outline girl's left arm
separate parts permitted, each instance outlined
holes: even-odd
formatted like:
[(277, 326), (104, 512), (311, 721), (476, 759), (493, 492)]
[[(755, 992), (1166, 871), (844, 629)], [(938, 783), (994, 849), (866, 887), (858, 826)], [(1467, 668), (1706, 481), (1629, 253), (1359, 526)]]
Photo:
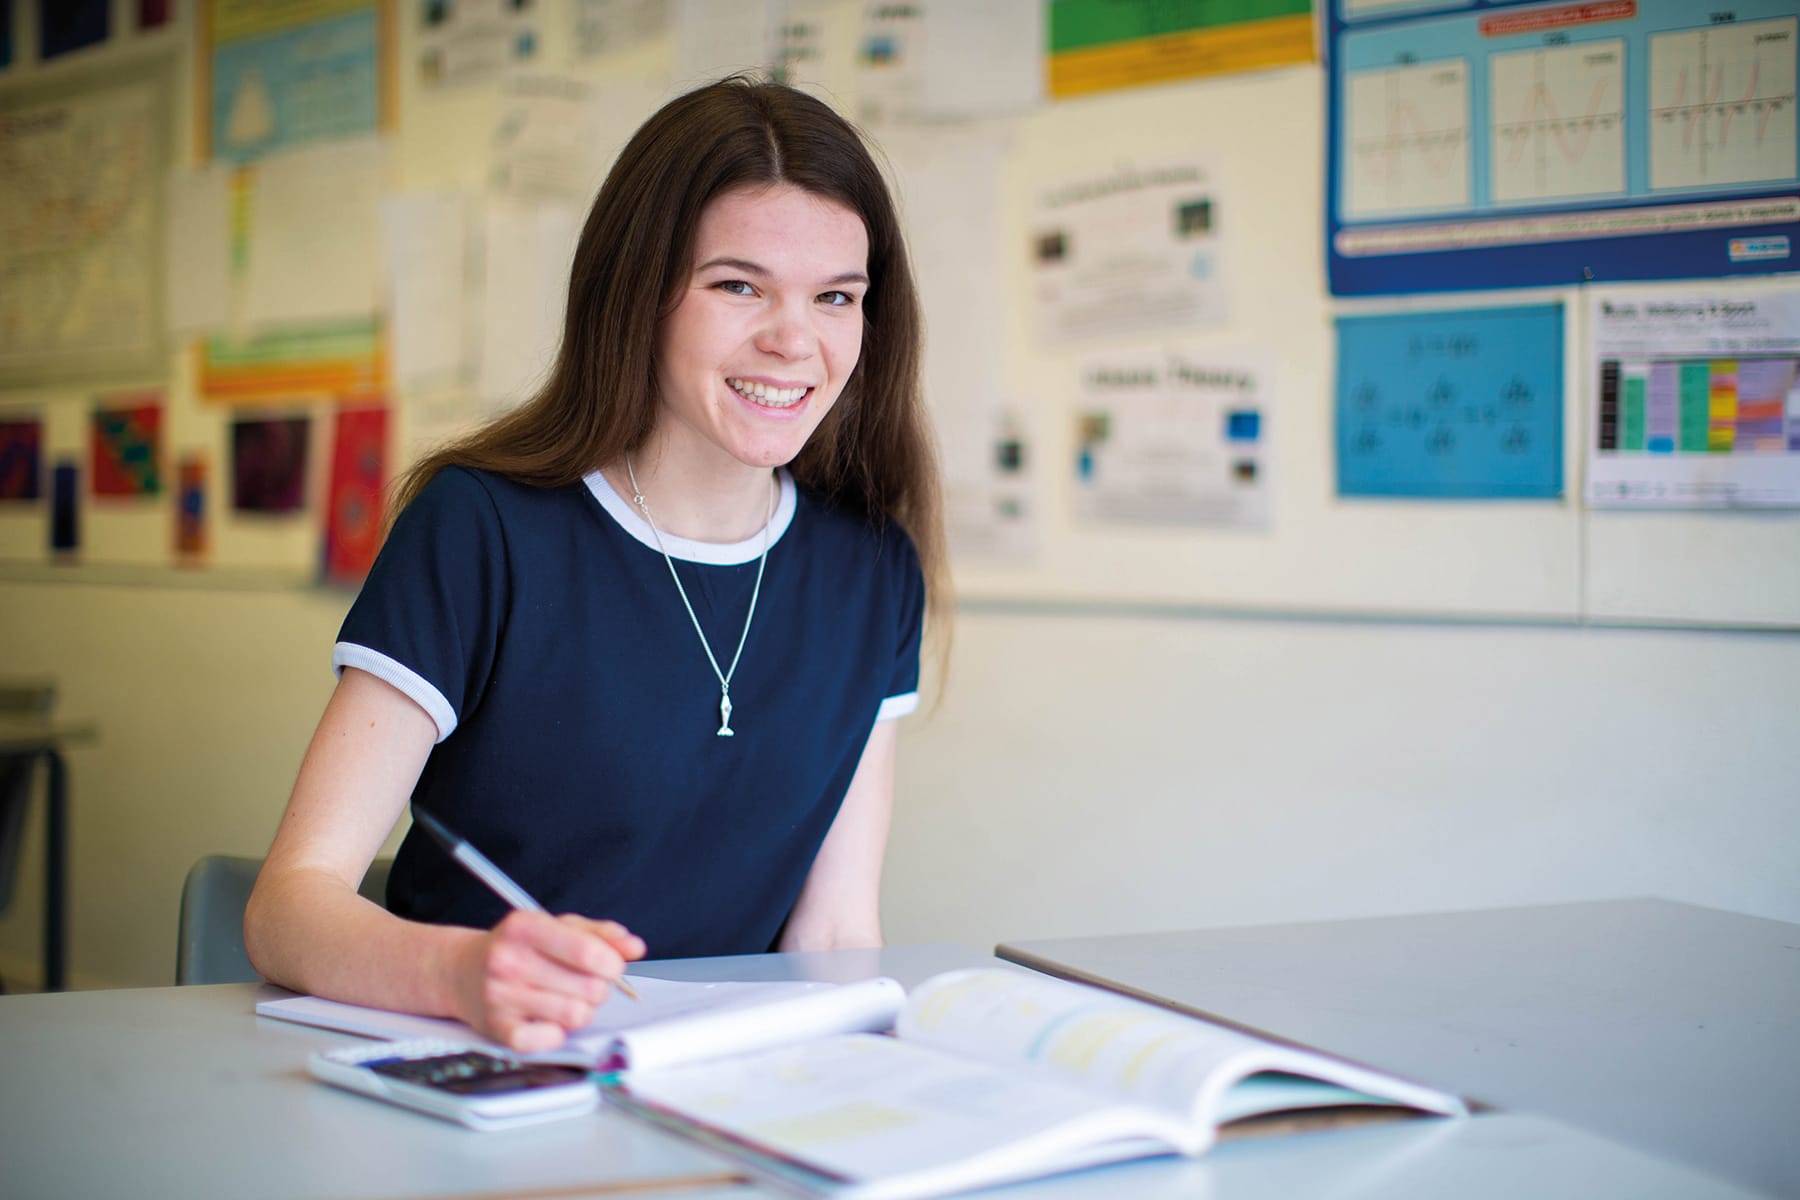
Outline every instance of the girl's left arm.
[(799, 951), (880, 946), (883, 942), (879, 917), (879, 892), (892, 806), (898, 720), (888, 719), (875, 724), (838, 813), (826, 835), (779, 941), (779, 951)]

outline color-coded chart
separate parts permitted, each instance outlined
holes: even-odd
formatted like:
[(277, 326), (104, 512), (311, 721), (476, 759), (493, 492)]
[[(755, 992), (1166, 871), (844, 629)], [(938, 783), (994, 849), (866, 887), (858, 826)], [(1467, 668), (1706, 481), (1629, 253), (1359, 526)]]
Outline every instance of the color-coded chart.
[(1800, 293), (1782, 287), (1731, 292), (1609, 292), (1592, 297), (1588, 317), (1592, 343), (1593, 419), (1586, 443), (1585, 499), (1595, 507), (1703, 508), (1800, 507)]
[(1602, 452), (1649, 453), (1752, 453), (1781, 454), (1800, 451), (1800, 358), (1778, 357), (1626, 360), (1601, 362), (1597, 449)]

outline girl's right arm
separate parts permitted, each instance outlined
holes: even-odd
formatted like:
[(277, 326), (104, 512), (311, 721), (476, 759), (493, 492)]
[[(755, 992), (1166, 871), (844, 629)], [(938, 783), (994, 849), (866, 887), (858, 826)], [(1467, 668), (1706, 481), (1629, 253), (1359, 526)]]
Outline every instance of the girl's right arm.
[(356, 886), (409, 800), (438, 733), (430, 716), (402, 692), (364, 671), (346, 668), (322, 718), (246, 910), (244, 934), (250, 961), (265, 978), (289, 988), (350, 1003), (460, 1019), (494, 1040), (521, 1050), (549, 1049), (561, 1043), (567, 1031), (586, 1025), (628, 960), (643, 956), (643, 942), (614, 922), (515, 911), (489, 932), (399, 919), (359, 895)]

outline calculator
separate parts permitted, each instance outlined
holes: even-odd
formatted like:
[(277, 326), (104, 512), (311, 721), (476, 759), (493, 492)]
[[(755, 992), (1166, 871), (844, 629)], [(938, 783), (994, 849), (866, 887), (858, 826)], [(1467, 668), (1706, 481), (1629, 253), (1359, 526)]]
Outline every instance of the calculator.
[(588, 1070), (570, 1065), (517, 1059), (489, 1048), (456, 1041), (424, 1039), (360, 1044), (310, 1054), (308, 1071), (323, 1082), (483, 1131), (503, 1129), (592, 1112), (599, 1104), (600, 1090)]

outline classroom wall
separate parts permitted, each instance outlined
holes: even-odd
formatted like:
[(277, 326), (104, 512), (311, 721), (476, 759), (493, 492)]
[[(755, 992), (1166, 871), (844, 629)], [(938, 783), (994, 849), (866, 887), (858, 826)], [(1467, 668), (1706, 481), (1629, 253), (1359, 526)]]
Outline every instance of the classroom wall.
[[(1059, 571), (1081, 547), (1143, 564), (1177, 546), (1217, 585), (1210, 610), (1156, 588), (1152, 603), (1063, 603), (1001, 570), (961, 566), (965, 597), (939, 705), (905, 723), (884, 905), (889, 939), (989, 945), (999, 940), (1654, 894), (1800, 922), (1799, 738), (1800, 636), (1790, 632), (1598, 627), (1545, 612), (1458, 610), (1465, 619), (1383, 619), (1348, 603), (1386, 578), (1369, 561), (1481, 574), (1521, 547), (1521, 519), (1571, 531), (1536, 568), (1546, 596), (1581, 592), (1585, 533), (1562, 506), (1519, 519), (1518, 512), (1366, 509), (1340, 537), (1314, 518), (1337, 510), (1329, 491), (1329, 309), (1319, 261), (1319, 73), (1304, 68), (1080, 101), (1024, 130), (1026, 153), (1073, 154), (1056, 131), (1133, 144), (1179, 129), (1196, 150), (1217, 149), (1250, 232), (1234, 249), (1240, 311), (1202, 341), (1278, 351), (1282, 477), (1268, 546), (1299, 528), (1312, 544), (1263, 573), (1316, 615), (1293, 616), (1231, 582), (1258, 567), (1256, 534), (1064, 539)], [(263, 852), (331, 682), (329, 648), (350, 596), (246, 573), (0, 569), (0, 673), (55, 676), (64, 712), (98, 719), (101, 740), (73, 751), (71, 976), (77, 986), (154, 986), (172, 981), (180, 879), (200, 854)], [(395, 172), (405, 187), (476, 182), (491, 92), (424, 98), (404, 87)], [(27, 984), (38, 975), (41, 810), (33, 808), (24, 876), (0, 924), (0, 978)], [(1008, 314), (996, 314), (1012, 363), (1040, 401), (1043, 456), (1057, 460), (1065, 382)], [(1792, 516), (1688, 521), (1697, 549), (1749, 535), (1794, 540)], [(1751, 613), (1792, 605), (1793, 558), (1776, 554), (1743, 588)], [(1614, 578), (1665, 550), (1628, 516), (1608, 523)], [(0, 408), (80, 399), (82, 388), (0, 393)], [(1269, 114), (1281, 136), (1244, 128), (1246, 111)], [(1046, 520), (1061, 521), (1066, 495), (1046, 485)], [(173, 360), (171, 393), (189, 386)], [(1003, 204), (1018, 219), (1017, 183)]]

